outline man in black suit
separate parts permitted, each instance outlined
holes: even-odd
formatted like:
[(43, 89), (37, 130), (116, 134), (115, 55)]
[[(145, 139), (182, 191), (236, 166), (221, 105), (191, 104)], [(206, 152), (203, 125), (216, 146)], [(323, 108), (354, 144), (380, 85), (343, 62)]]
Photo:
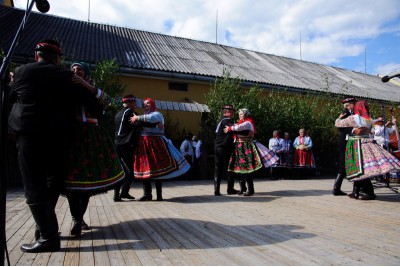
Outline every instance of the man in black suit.
[[(339, 136), (337, 141), (339, 157), (338, 166), (338, 173), (333, 186), (332, 194), (336, 196), (348, 195), (342, 191), (341, 192), (341, 187), (343, 180), (346, 176), (345, 163), (345, 153), (347, 141), (346, 136), (351, 134), (353, 129), (352, 127), (348, 127), (344, 128), (338, 128), (339, 132)], [(350, 97), (343, 100), (342, 102), (344, 106), (344, 110), (342, 113), (347, 115), (342, 118), (343, 119), (353, 114), (354, 106), (356, 102), (356, 98)]]
[(130, 123), (130, 119), (134, 114), (139, 115), (135, 112), (136, 104), (136, 98), (132, 95), (127, 95), (123, 97), (123, 108), (116, 114), (115, 119), (115, 145), (116, 151), (119, 157), (124, 161), (129, 170), (125, 173), (129, 173), (129, 175), (126, 175), (125, 182), (123, 183), (121, 193), (120, 190), (120, 186), (117, 186), (114, 190), (114, 195), (113, 200), (116, 202), (121, 201), (121, 198), (125, 198), (131, 200), (136, 199), (128, 193), (131, 185), (133, 181), (133, 159), (134, 147), (136, 146), (138, 129), (135, 129), (135, 125)]
[(59, 66), (61, 61), (61, 49), (58, 41), (47, 39), (39, 42), (35, 48), (35, 62), (18, 67), (15, 71), (10, 97), (13, 107), (8, 120), (10, 132), (15, 133), (21, 175), (24, 186), (26, 200), (38, 228), (38, 234), (36, 242), (32, 244), (25, 244), (20, 247), (22, 251), (32, 253), (58, 251), (60, 247), (60, 239), (58, 233), (58, 223), (54, 209), (67, 172), (67, 163), (71, 141), (75, 127), (75, 112), (78, 106), (82, 104), (90, 105), (96, 101), (95, 96), (97, 89), (83, 81), (83, 79), (74, 76), (73, 72), (64, 70)]
[(232, 105), (224, 105), (222, 109), (223, 116), (218, 124), (216, 129), (215, 148), (215, 163), (214, 186), (214, 196), (221, 196), (220, 189), (221, 178), (226, 176), (228, 188), (227, 189), (227, 194), (231, 195), (236, 194), (240, 191), (234, 189), (234, 178), (232, 173), (228, 173), (228, 168), (229, 160), (234, 148), (233, 137), (232, 132), (224, 133), (225, 126), (231, 126), (235, 124), (232, 119), (234, 115), (234, 109)]

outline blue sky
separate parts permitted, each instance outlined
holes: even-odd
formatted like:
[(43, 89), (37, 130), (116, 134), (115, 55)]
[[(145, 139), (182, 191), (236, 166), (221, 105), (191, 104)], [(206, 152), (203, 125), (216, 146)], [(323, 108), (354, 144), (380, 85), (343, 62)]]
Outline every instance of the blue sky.
[[(348, 69), (364, 73), (366, 65), (366, 73), (374, 75), (400, 72), (400, 0), (335, 0), (331, 1), (321, 0), (194, 0), (89, 0), (49, 0), (51, 7), (48, 14), (81, 20), (114, 25), (192, 39), (222, 44), (291, 58), (300, 59), (300, 35), (301, 37), (301, 59), (307, 61)], [(26, 9), (27, 0), (14, 0), (15, 7)]]

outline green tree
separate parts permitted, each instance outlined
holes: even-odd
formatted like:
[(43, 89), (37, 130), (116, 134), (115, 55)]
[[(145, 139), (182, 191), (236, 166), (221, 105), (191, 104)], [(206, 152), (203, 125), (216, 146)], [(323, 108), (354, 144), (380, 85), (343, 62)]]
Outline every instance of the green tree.
[(115, 59), (111, 59), (109, 60), (104, 60), (100, 61), (96, 64), (96, 68), (92, 76), (96, 83), (96, 86), (100, 88), (106, 92), (106, 93), (112, 97), (122, 96), (120, 95), (125, 91), (126, 85), (121, 82), (119, 77), (119, 73), (120, 69)]
[[(126, 84), (124, 84), (120, 81), (119, 74), (120, 69), (114, 58), (109, 60), (103, 60), (98, 62), (92, 76), (95, 82), (96, 87), (100, 88), (102, 90), (110, 96), (116, 98), (121, 97), (126, 88)], [(114, 135), (114, 118), (117, 112), (121, 107), (109, 106), (100, 121), (101, 126), (104, 127), (111, 137), (115, 136)]]

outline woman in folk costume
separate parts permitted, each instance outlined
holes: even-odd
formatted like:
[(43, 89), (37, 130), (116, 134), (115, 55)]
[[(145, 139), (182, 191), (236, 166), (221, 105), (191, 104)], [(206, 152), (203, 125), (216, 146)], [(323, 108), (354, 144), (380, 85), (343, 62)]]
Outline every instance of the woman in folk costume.
[[(235, 132), (235, 147), (230, 159), (228, 167), (228, 171), (233, 172), (239, 175), (240, 191), (238, 194), (242, 194), (245, 196), (252, 196), (254, 193), (254, 187), (253, 178), (250, 174), (263, 167), (268, 168), (280, 159), (275, 154), (260, 143), (253, 140), (253, 138), (256, 132), (256, 127), (248, 109), (244, 108), (239, 110), (239, 119), (238, 123), (232, 126), (226, 126), (223, 132), (227, 133), (231, 131)], [(247, 193), (246, 190), (246, 182), (247, 184)]]
[(376, 197), (370, 178), (377, 176), (384, 175), (392, 171), (400, 171), (400, 161), (391, 154), (377, 144), (373, 142), (373, 138), (371, 138), (369, 134), (371, 130), (372, 124), (367, 103), (363, 100), (356, 102), (353, 115), (345, 119), (340, 119), (346, 115), (341, 114), (335, 122), (335, 127), (352, 127), (354, 135), (350, 136), (346, 146), (346, 174), (348, 179), (354, 182), (353, 187), (353, 192), (348, 196), (357, 199), (359, 198), (360, 189), (362, 188), (366, 195), (361, 197), (362, 200), (368, 200), (375, 199)]
[[(184, 174), (190, 169), (190, 165), (181, 154), (178, 149), (175, 148), (171, 141), (164, 136), (164, 130), (159, 127), (151, 128), (144, 126), (140, 134), (137, 147), (134, 152), (134, 164), (133, 168), (134, 172), (134, 178), (142, 180), (143, 184), (144, 195), (138, 201), (147, 201), (152, 200), (152, 193), (151, 180), (155, 181), (157, 200), (162, 202), (162, 185), (161, 180), (166, 179), (174, 178)], [(157, 111), (154, 100), (150, 98), (147, 98), (143, 100), (144, 115), (134, 115), (131, 119), (131, 123), (140, 122), (156, 123), (164, 125), (164, 119), (162, 114)]]
[[(69, 202), (71, 214), (73, 218), (73, 226), (71, 230), (71, 235), (81, 235), (81, 229), (88, 230), (88, 225), (84, 222), (83, 217), (87, 208), (90, 196), (107, 191), (123, 180), (125, 176), (123, 165), (115, 151), (113, 143), (104, 129), (99, 127), (97, 118), (103, 114), (103, 106), (110, 104), (104, 101), (106, 97), (110, 97), (98, 89), (97, 99), (93, 97), (93, 105), (82, 107), (77, 113), (77, 118), (79, 125), (75, 138), (69, 161), (69, 173), (65, 182), (65, 193)], [(91, 83), (89, 66), (82, 62), (77, 62), (71, 65), (71, 69), (78, 76)]]
[(293, 147), (295, 148), (294, 155), (294, 167), (307, 168), (315, 168), (315, 163), (313, 154), (311, 149), (312, 149), (313, 144), (311, 138), (305, 134), (305, 129), (300, 129), (299, 132), (299, 136), (295, 139), (293, 143)]

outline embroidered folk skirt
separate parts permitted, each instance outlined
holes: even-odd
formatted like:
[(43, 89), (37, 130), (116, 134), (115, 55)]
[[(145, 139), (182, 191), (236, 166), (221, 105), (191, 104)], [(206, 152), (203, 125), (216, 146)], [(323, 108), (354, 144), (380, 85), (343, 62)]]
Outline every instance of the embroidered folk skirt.
[(251, 173), (261, 168), (262, 168), (263, 164), (259, 155), (256, 147), (253, 141), (249, 140), (250, 141), (238, 142), (235, 143), (235, 147), (230, 159), (228, 167), (228, 171), (237, 173), (242, 174)]
[(79, 128), (75, 137), (68, 164), (69, 171), (65, 183), (65, 190), (70, 193), (85, 193), (91, 195), (107, 191), (123, 181), (125, 177), (125, 172), (123, 167), (123, 163), (117, 155), (113, 143), (106, 133), (104, 129), (95, 124), (83, 123)]
[(294, 157), (293, 166), (297, 168), (315, 168), (315, 163), (313, 154), (311, 150), (304, 150), (296, 149), (294, 152)]
[(388, 174), (387, 173), (400, 171), (400, 161), (387, 151), (375, 143), (369, 138), (364, 138), (360, 139), (349, 139), (346, 148), (346, 170), (347, 178), (352, 181), (358, 181), (371, 178), (376, 176)]
[(180, 176), (186, 173), (190, 168), (189, 164), (178, 150), (173, 145), (171, 141), (161, 135), (144, 135), (139, 137), (138, 144), (134, 152), (134, 165), (133, 167), (135, 179), (168, 179)]

